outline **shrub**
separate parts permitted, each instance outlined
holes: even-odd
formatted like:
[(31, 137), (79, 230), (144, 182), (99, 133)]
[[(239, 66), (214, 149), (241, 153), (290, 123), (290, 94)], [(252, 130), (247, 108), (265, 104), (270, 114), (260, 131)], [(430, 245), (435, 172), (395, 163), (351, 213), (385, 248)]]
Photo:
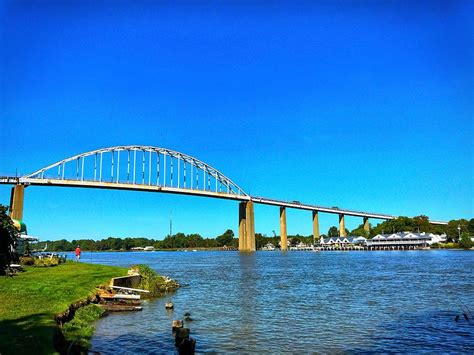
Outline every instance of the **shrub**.
[(151, 292), (148, 294), (142, 294), (142, 298), (145, 297), (156, 297), (166, 292), (174, 290), (179, 288), (179, 284), (174, 280), (162, 276), (158, 274), (152, 269), (146, 265), (134, 265), (131, 269), (138, 272), (142, 277), (138, 288), (145, 289)]
[(446, 249), (454, 249), (459, 248), (459, 245), (458, 244), (453, 242), (448, 242), (450, 243), (445, 243), (442, 247)]
[(21, 266), (22, 265), (34, 265), (35, 263), (35, 259), (32, 257), (27, 256), (23, 256), (19, 258)]
[(34, 261), (34, 266), (37, 267), (46, 267), (57, 266), (59, 263), (59, 259), (57, 258), (44, 258), (38, 259), (40, 258), (35, 258)]

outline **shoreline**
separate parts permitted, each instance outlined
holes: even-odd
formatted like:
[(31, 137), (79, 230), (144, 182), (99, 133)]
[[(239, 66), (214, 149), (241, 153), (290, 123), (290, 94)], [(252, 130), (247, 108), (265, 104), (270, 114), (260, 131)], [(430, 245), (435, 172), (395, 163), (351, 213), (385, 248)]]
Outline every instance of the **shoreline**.
[[(95, 326), (94, 322), (105, 313), (92, 306), (99, 301), (98, 294), (98, 288), (102, 285), (108, 285), (113, 278), (127, 276), (128, 268), (81, 262), (77, 263), (70, 261), (53, 267), (25, 267), (25, 272), (19, 273), (12, 277), (5, 277), (0, 279), (0, 339), (0, 354), (30, 353), (57, 353), (77, 345), (82, 349), (90, 345)], [(162, 283), (155, 286), (158, 297), (167, 290), (179, 285), (177, 283), (169, 284)], [(168, 279), (155, 273), (156, 277), (163, 281)], [(26, 336), (29, 340), (24, 342)]]
[[(230, 252), (232, 251), (237, 252), (240, 250), (236, 249), (229, 249), (225, 250), (219, 249), (211, 249), (172, 249), (142, 250), (82, 250), (83, 253), (142, 253), (165, 252), (200, 252), (209, 251)], [(361, 252), (384, 251), (427, 251), (446, 250), (469, 251), (474, 251), (474, 247), (469, 249), (461, 248), (432, 248), (408, 249), (378, 250), (356, 249), (326, 249), (310, 250), (312, 249), (304, 250), (288, 250), (283, 252), (308, 252), (325, 251), (323, 252), (332, 251), (354, 251)], [(281, 252), (281, 249), (269, 250), (257, 249), (256, 252)], [(73, 253), (73, 251), (55, 251), (52, 253)]]

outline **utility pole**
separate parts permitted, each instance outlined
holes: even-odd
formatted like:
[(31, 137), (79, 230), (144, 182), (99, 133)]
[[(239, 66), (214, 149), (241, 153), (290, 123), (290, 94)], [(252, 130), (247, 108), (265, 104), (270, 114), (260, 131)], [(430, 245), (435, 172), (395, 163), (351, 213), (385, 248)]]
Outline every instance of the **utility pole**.
[(172, 235), (172, 208), (170, 211), (170, 238)]

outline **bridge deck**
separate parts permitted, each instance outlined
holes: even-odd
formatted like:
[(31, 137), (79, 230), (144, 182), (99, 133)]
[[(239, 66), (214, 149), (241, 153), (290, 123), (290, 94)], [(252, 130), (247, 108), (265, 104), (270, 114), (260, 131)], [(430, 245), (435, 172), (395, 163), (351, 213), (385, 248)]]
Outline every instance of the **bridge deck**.
[[(37, 186), (49, 186), (95, 188), (143, 191), (169, 193), (191, 195), (206, 197), (244, 201), (252, 200), (255, 203), (298, 209), (315, 211), (333, 214), (342, 214), (348, 216), (363, 217), (386, 220), (394, 219), (398, 216), (383, 214), (366, 212), (343, 209), (306, 204), (295, 201), (290, 202), (260, 197), (253, 197), (242, 195), (231, 194), (224, 192), (205, 191), (201, 190), (142, 184), (137, 184), (97, 181), (77, 180), (28, 178), (6, 177), (0, 177), (0, 184), (21, 184)], [(448, 223), (443, 221), (430, 221), (431, 224), (445, 225)]]
[(388, 220), (397, 218), (397, 216), (382, 214), (366, 212), (342, 209), (335, 207), (326, 207), (307, 204), (302, 203), (295, 201), (290, 202), (265, 198), (261, 197), (252, 197), (252, 201), (255, 203), (265, 204), (298, 209), (308, 210), (322, 212), (336, 214), (343, 214), (349, 216), (366, 217), (370, 218), (383, 219)]
[(152, 185), (144, 184), (138, 184), (122, 183), (98, 181), (81, 180), (51, 179), (27, 178), (0, 178), (0, 184), (24, 184), (27, 186), (46, 186), (67, 187), (90, 188), (128, 190), (169, 193), (191, 195), (216, 198), (243, 201), (247, 201), (251, 198), (249, 196), (232, 194), (224, 192), (205, 191), (201, 190)]

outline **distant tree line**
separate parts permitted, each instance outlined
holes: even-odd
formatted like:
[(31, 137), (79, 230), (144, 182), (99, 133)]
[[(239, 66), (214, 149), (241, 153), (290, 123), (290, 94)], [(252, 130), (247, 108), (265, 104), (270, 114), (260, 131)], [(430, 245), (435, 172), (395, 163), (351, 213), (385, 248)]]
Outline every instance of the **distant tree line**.
[[(110, 237), (102, 240), (80, 239), (69, 241), (65, 239), (54, 241), (39, 242), (34, 248), (41, 249), (47, 244), (47, 251), (73, 251), (78, 244), (84, 250), (96, 251), (119, 250), (129, 250), (135, 247), (141, 247), (152, 246), (157, 249), (213, 248), (227, 247), (232, 248), (238, 248), (238, 240), (232, 230), (228, 229), (222, 234), (214, 238), (204, 238), (198, 234), (190, 234), (178, 233), (160, 240), (145, 238), (122, 238)], [(362, 224), (351, 231), (346, 229), (347, 235), (371, 238), (378, 234), (402, 232), (422, 232), (440, 234), (446, 233), (449, 242), (458, 241), (460, 232), (467, 246), (470, 241), (469, 235), (474, 236), (474, 218), (470, 220), (462, 219), (449, 221), (448, 225), (431, 225), (427, 216), (418, 216), (413, 218), (403, 217), (392, 220), (385, 221), (371, 228), (369, 234), (365, 231)], [(260, 233), (255, 233), (257, 250), (269, 243), (278, 246), (280, 241), (280, 236), (269, 237)], [(304, 236), (298, 235), (287, 235), (291, 246), (295, 246), (301, 242), (308, 244), (313, 243), (313, 235)], [(333, 225), (323, 237), (339, 237), (339, 229)]]
[(82, 250), (87, 251), (127, 250), (130, 250), (135, 247), (141, 247), (152, 246), (157, 249), (171, 249), (194, 248), (209, 248), (234, 247), (238, 247), (238, 239), (234, 238), (234, 234), (232, 230), (226, 230), (223, 234), (213, 238), (204, 238), (198, 234), (190, 234), (178, 233), (174, 235), (165, 237), (163, 240), (159, 240), (147, 238), (133, 238), (129, 237), (125, 238), (110, 237), (101, 240), (85, 239), (77, 239), (70, 241), (63, 239), (55, 241), (44, 241), (40, 242), (35, 245), (35, 249), (42, 249), (46, 247), (48, 251), (73, 251), (78, 244)]

